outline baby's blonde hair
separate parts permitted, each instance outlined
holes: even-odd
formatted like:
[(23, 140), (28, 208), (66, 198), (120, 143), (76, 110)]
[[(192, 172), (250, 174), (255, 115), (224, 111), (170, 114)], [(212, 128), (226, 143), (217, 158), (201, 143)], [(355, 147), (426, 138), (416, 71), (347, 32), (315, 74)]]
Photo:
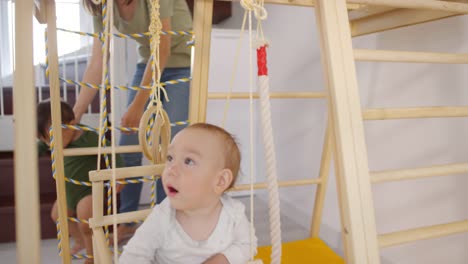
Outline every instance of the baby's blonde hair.
[(233, 179), (228, 189), (234, 186), (236, 180), (238, 176), (240, 168), (241, 156), (239, 148), (237, 143), (233, 135), (228, 132), (224, 129), (215, 125), (210, 124), (206, 123), (194, 123), (185, 129), (198, 129), (210, 132), (218, 136), (223, 140), (224, 154), (224, 166), (231, 171), (233, 175)]

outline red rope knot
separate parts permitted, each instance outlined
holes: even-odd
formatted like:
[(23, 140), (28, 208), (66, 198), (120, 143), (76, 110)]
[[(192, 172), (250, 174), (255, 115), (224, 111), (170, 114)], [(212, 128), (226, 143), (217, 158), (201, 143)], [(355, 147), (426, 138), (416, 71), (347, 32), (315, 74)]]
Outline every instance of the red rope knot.
[(258, 72), (258, 76), (267, 76), (268, 74), (267, 64), (267, 60), (266, 45), (264, 45), (257, 49), (257, 58)]

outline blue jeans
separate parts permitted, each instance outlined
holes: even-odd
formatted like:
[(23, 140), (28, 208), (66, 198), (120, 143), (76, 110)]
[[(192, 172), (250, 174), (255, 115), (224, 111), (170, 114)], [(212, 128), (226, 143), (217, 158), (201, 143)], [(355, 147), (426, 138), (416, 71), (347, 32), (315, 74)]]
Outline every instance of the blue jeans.
[[(163, 99), (163, 107), (167, 113), (172, 123), (178, 121), (185, 121), (188, 119), (189, 97), (189, 89), (190, 85), (188, 81), (185, 83), (179, 83), (165, 86), (169, 99), (169, 103)], [(129, 184), (124, 187), (120, 194), (120, 206), (119, 213), (134, 211), (138, 209), (139, 202), (142, 186), (141, 182), (137, 184)], [(180, 78), (185, 78), (190, 76), (190, 68), (166, 68), (163, 72), (161, 78), (161, 82), (172, 80)], [(124, 161), (126, 167), (137, 166), (142, 166), (142, 153), (126, 153), (121, 155)], [(138, 133), (132, 134), (122, 134), (120, 140), (120, 145), (139, 145)], [(131, 86), (139, 86), (141, 82), (147, 64), (139, 63), (137, 67)], [(161, 180), (157, 180), (157, 203), (160, 203), (166, 196), (162, 185)], [(128, 90), (128, 105), (132, 102), (137, 92), (133, 90)], [(171, 138), (185, 126), (179, 126), (171, 127)]]

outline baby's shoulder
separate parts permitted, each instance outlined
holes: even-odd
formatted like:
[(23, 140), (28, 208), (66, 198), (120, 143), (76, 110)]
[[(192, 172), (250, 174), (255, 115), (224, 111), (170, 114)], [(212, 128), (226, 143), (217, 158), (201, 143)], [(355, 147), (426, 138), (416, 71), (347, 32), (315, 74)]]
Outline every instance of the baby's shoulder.
[(228, 195), (224, 195), (221, 197), (221, 201), (223, 205), (223, 210), (227, 213), (230, 218), (237, 219), (240, 217), (245, 217), (245, 207), (243, 203), (233, 198)]

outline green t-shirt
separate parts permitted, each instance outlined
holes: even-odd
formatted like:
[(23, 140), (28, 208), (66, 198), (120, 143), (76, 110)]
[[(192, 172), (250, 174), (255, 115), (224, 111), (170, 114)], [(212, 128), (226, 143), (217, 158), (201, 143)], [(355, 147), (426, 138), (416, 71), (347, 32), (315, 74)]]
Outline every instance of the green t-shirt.
[[(97, 155), (90, 155), (86, 156), (64, 156), (64, 169), (65, 177), (78, 181), (89, 182), (89, 171), (97, 170)], [(91, 194), (91, 187), (87, 186), (79, 185), (68, 182), (65, 183), (67, 202), (68, 209), (75, 211), (78, 203), (84, 197)], [(83, 131), (82, 135), (76, 140), (68, 144), (67, 149), (74, 148), (97, 147), (99, 138), (95, 132), (87, 131)], [(50, 148), (42, 141), (37, 144), (39, 144), (39, 155), (43, 155)], [(123, 167), (123, 161), (119, 155), (117, 155), (116, 162), (117, 167)], [(105, 165), (100, 167), (105, 169)]]
[[(142, 33), (149, 31), (150, 19), (150, 14), (148, 6), (151, 0), (136, 0), (135, 14), (130, 21), (125, 21), (120, 17), (117, 6), (114, 6), (114, 25), (118, 31), (125, 34)], [(188, 31), (192, 29), (192, 20), (190, 12), (187, 5), (186, 0), (160, 0), (160, 18), (166, 18), (171, 17), (171, 27), (173, 31)], [(190, 58), (191, 54), (190, 49), (186, 43), (190, 40), (190, 36), (178, 35), (171, 35), (171, 54), (166, 65), (167, 68), (190, 67)], [(139, 63), (146, 63), (151, 56), (149, 41), (149, 37), (144, 37), (140, 38), (136, 38), (138, 45)], [(102, 16), (93, 16), (94, 29), (96, 33), (103, 31)]]

